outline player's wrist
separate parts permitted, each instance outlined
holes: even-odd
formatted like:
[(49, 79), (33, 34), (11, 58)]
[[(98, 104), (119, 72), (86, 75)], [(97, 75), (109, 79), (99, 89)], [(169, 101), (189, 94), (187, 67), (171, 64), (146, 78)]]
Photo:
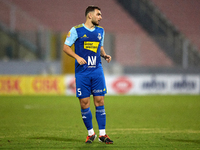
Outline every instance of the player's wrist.
[(101, 57), (105, 59), (106, 57), (106, 53), (105, 55), (101, 55)]

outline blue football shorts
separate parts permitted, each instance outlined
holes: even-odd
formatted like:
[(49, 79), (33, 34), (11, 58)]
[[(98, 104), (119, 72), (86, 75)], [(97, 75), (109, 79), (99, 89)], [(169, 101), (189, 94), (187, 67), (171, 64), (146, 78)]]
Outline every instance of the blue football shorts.
[(103, 73), (99, 75), (89, 76), (76, 76), (76, 96), (80, 99), (88, 97), (90, 97), (90, 95), (97, 96), (104, 96), (107, 92), (105, 80), (104, 74)]

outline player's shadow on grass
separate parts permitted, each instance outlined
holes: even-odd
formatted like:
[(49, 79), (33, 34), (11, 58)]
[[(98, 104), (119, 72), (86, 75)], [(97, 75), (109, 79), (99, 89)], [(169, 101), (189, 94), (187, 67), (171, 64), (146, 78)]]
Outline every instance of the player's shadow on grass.
[(46, 137), (42, 136), (44, 137), (30, 137), (27, 139), (31, 139), (38, 140), (36, 139), (40, 140), (38, 139), (43, 140), (49, 140), (58, 141), (71, 142), (83, 142), (81, 140), (68, 138), (52, 137)]
[(191, 143), (200, 144), (200, 140), (191, 140), (177, 139), (164, 139), (167, 141), (174, 142), (178, 142)]

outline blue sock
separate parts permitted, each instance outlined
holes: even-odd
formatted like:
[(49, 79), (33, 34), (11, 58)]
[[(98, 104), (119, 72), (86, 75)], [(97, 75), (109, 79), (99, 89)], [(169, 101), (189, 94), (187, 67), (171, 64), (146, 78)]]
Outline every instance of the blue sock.
[(106, 115), (105, 111), (104, 106), (99, 106), (97, 107), (96, 108), (96, 119), (98, 124), (99, 130), (104, 129), (105, 129), (106, 123)]
[(82, 118), (87, 129), (88, 130), (92, 129), (93, 128), (92, 119), (92, 114), (90, 108), (90, 107), (86, 109), (81, 109)]

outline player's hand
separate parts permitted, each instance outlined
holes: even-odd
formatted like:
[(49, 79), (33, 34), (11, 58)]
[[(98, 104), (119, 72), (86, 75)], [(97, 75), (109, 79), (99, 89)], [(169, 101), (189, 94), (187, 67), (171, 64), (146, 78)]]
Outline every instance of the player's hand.
[(78, 56), (77, 61), (80, 65), (87, 64), (86, 60), (81, 57), (79, 57)]
[(103, 56), (105, 60), (109, 63), (111, 60), (112, 59), (111, 56), (106, 54), (106, 55)]

